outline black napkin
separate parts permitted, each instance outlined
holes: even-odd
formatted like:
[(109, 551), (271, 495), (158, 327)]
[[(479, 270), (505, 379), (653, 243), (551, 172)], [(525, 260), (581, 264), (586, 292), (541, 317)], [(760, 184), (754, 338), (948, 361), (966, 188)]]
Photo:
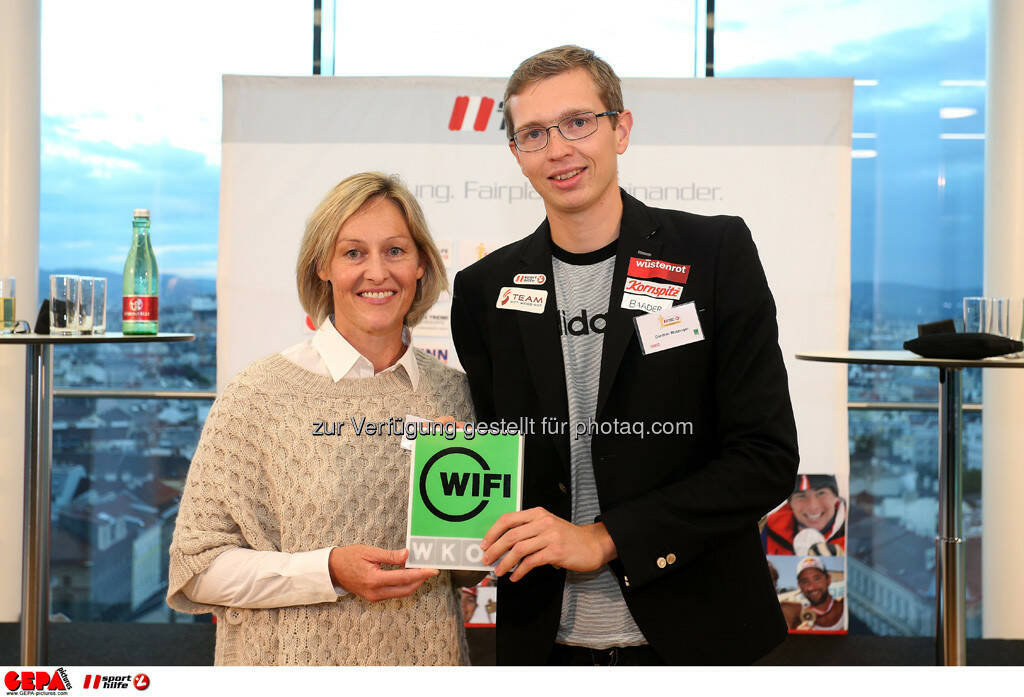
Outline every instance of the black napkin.
[(50, 326), (49, 299), (44, 299), (40, 308), (33, 331), (37, 334), (43, 334), (48, 335), (50, 332)]
[(904, 348), (921, 356), (930, 358), (979, 359), (1024, 351), (1023, 342), (988, 333), (937, 333), (925, 335), (903, 343)]

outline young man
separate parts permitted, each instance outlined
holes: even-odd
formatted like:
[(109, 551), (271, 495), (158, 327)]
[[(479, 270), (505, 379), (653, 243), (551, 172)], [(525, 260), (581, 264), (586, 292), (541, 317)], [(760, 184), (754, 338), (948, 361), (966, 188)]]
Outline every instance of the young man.
[(829, 591), (830, 575), (821, 560), (815, 557), (808, 557), (798, 562), (796, 575), (799, 588), (809, 604), (805, 615), (801, 615), (802, 623), (796, 628), (808, 631), (843, 631), (844, 599), (834, 599)]
[(619, 81), (612, 69), (589, 50), (567, 45), (528, 58), (510, 78), (503, 103), (512, 156), (545, 202), (547, 217), (532, 235), (494, 252), (456, 276), (451, 327), (459, 357), (468, 374), (478, 420), (530, 418), (536, 429), (526, 439), (522, 512), (501, 517), (484, 539), (485, 563), (498, 562), (500, 606), (497, 634), (498, 662), (504, 664), (667, 664), (752, 662), (783, 640), (786, 630), (760, 544), (756, 521), (791, 492), (798, 459), (786, 374), (778, 346), (774, 304), (747, 227), (737, 217), (707, 217), (647, 207), (618, 189), (617, 157), (627, 149), (633, 118), (623, 105)]
[(766, 554), (771, 555), (797, 555), (818, 554), (829, 556), (845, 554), (845, 525), (846, 509), (845, 502), (838, 496), (838, 484), (835, 476), (830, 474), (810, 474), (798, 476), (793, 490), (786, 503), (768, 516), (762, 533)]

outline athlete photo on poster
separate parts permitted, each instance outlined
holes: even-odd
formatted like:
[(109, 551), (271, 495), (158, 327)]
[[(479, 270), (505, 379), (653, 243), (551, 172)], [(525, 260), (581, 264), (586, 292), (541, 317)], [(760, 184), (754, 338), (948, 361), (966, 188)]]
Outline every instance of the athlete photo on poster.
[(493, 573), (489, 573), (477, 586), (461, 588), (461, 605), (465, 627), (495, 627), (497, 616), (497, 593), (496, 578)]
[(761, 531), (762, 541), (766, 555), (827, 556), (838, 556), (846, 554), (847, 484), (832, 473), (809, 473), (798, 475), (792, 492), (785, 502), (768, 514)]
[(788, 555), (770, 555), (767, 560), (780, 604), (791, 633), (847, 633), (848, 621), (846, 605), (846, 582), (845, 557), (799, 557)]

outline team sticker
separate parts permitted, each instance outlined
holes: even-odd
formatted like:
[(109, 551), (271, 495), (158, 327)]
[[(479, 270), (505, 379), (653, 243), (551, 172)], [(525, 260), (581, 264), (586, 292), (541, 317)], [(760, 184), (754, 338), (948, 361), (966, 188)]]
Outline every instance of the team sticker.
[[(677, 264), (660, 260), (631, 257), (621, 303), (621, 308), (647, 313), (664, 312), (680, 300), (691, 266), (684, 264)], [(539, 314), (543, 312), (546, 305), (548, 291), (544, 290), (507, 286), (500, 289), (496, 304), (497, 309), (517, 310)], [(513, 281), (517, 286), (539, 286), (546, 284), (547, 276), (541, 273), (519, 273), (514, 276)], [(671, 283), (665, 283), (648, 280), (652, 278), (664, 279)]]
[(521, 288), (517, 287), (501, 287), (495, 306), (500, 309), (518, 310), (538, 314), (543, 313), (547, 299), (548, 291)]

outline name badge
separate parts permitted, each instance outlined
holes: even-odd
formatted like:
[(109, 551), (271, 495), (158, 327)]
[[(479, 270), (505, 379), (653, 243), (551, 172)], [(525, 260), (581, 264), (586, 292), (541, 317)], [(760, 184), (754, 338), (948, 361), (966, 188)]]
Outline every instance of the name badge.
[(637, 311), (641, 311), (647, 313), (663, 311), (672, 307), (672, 300), (667, 298), (655, 298), (629, 293), (623, 293), (621, 307), (628, 310)]
[(538, 314), (543, 313), (546, 303), (548, 291), (513, 287), (504, 287), (500, 290), (495, 306), (500, 309), (524, 311)]
[(658, 312), (636, 316), (634, 320), (642, 349), (645, 355), (704, 340), (694, 301), (693, 301)]

